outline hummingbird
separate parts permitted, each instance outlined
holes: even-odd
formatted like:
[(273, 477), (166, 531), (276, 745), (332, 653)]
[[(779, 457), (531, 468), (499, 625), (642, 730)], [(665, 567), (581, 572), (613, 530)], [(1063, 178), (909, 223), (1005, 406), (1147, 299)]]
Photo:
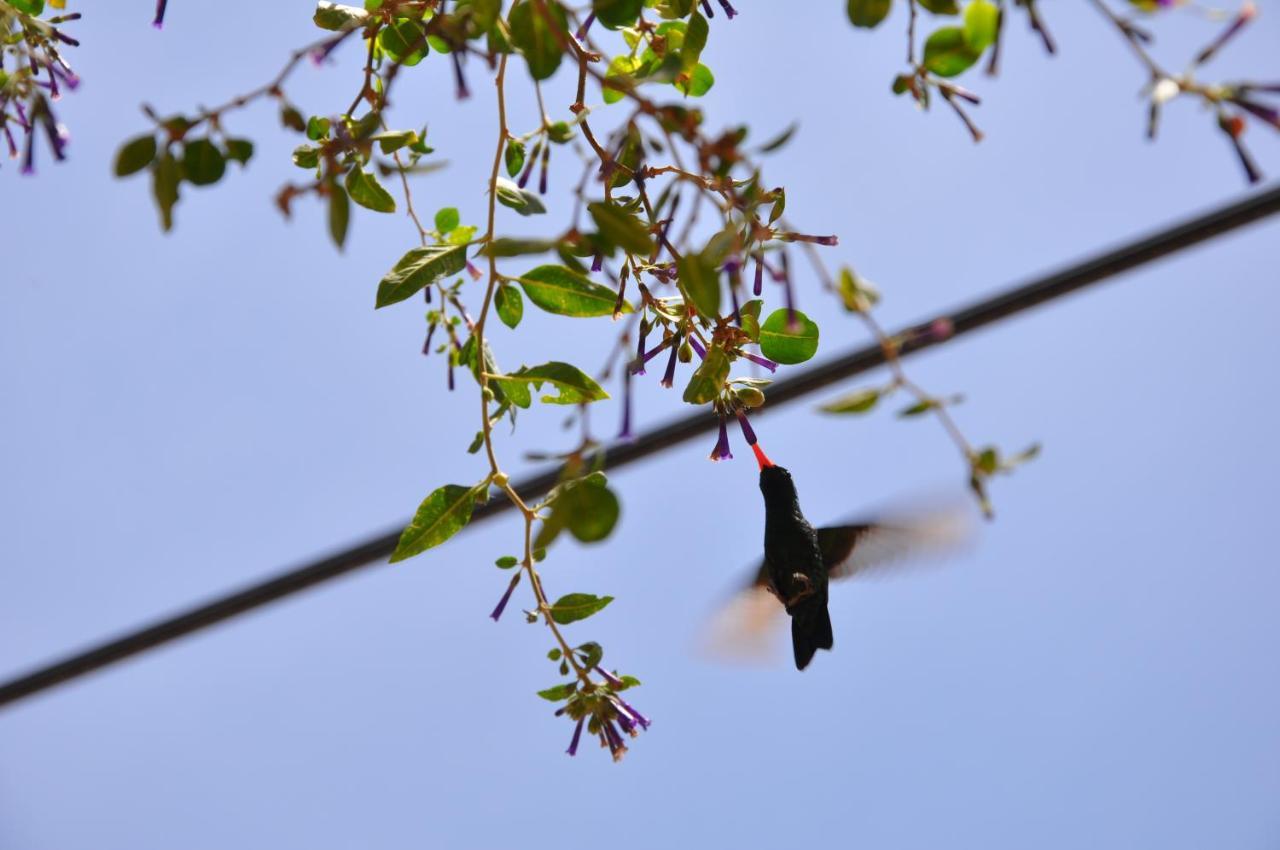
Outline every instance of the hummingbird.
[(759, 643), (777, 613), (784, 611), (790, 618), (793, 654), (796, 669), (805, 670), (818, 650), (831, 650), (835, 642), (828, 607), (829, 583), (872, 572), (916, 554), (954, 549), (968, 534), (968, 524), (951, 508), (816, 528), (803, 515), (792, 473), (771, 461), (755, 441), (750, 444), (759, 466), (759, 484), (765, 504), (764, 559), (717, 620), (715, 644), (738, 651)]

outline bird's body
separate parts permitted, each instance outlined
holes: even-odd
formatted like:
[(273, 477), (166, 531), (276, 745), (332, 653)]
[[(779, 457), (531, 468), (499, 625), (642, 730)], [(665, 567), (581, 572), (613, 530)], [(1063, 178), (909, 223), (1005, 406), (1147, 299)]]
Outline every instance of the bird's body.
[(760, 487), (764, 496), (766, 515), (764, 539), (765, 570), (771, 587), (790, 616), (794, 655), (796, 667), (802, 670), (808, 665), (817, 649), (832, 649), (833, 635), (828, 610), (828, 566), (819, 541), (818, 533), (802, 514), (793, 480), (785, 468), (770, 464), (761, 468)]

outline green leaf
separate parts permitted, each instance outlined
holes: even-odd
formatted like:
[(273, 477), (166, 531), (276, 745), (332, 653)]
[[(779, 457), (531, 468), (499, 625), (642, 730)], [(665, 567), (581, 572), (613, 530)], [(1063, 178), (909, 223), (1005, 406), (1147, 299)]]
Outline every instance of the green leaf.
[(38, 16), (42, 14), (44, 10), (45, 0), (9, 0), (10, 4), (20, 12), (24, 13), (31, 16)]
[(599, 542), (607, 538), (615, 526), (620, 514), (620, 505), (616, 496), (606, 485), (587, 479), (569, 488), (560, 496), (555, 509), (564, 519), (564, 523), (574, 538), (583, 543)]
[(310, 145), (301, 145), (294, 149), (292, 153), (292, 160), (295, 165), (301, 168), (308, 169), (314, 168), (318, 166), (320, 158), (320, 149)]
[(482, 252), (487, 256), (500, 257), (509, 257), (532, 254), (544, 253), (554, 249), (558, 243), (552, 240), (512, 238), (496, 238), (486, 245)]
[(509, 569), (515, 567), (519, 562), (517, 558), (513, 556), (504, 556), (496, 559), (495, 564), (499, 569)]
[(514, 210), (522, 216), (529, 216), (546, 212), (546, 208), (538, 196), (521, 188), (516, 184), (504, 178), (499, 177), (495, 182), (497, 201), (503, 205)]
[(526, 149), (524, 143), (518, 140), (510, 139), (507, 144), (504, 155), (505, 164), (508, 175), (514, 178), (519, 174), (524, 165), (526, 154)]
[(181, 179), (181, 165), (168, 149), (152, 164), (153, 192), (161, 217), (162, 230), (166, 232), (172, 229), (173, 223), (172, 211), (179, 198), (179, 186)]
[[(526, 273), (517, 280), (530, 300), (542, 310), (555, 314), (576, 317), (594, 317), (612, 314), (618, 294), (612, 289), (596, 283), (566, 267), (557, 265), (542, 265)], [(623, 302), (623, 313), (631, 312), (630, 304)]]
[(419, 141), (418, 132), (411, 130), (401, 130), (397, 131), (388, 131), (369, 136), (370, 141), (378, 141), (381, 152), (388, 155), (406, 146), (412, 145)]
[(407, 18), (399, 18), (382, 28), (378, 36), (378, 44), (393, 60), (407, 66), (417, 65), (429, 52), (425, 28), (422, 22)]
[(576, 648), (582, 659), (582, 666), (588, 669), (592, 669), (596, 667), (601, 663), (604, 653), (603, 649), (599, 643), (592, 641), (581, 645)]
[(420, 505), (412, 521), (404, 530), (390, 559), (394, 563), (421, 553), (448, 540), (469, 522), (477, 495), (477, 488), (450, 484), (436, 489)]
[(557, 624), (566, 625), (589, 617), (603, 609), (614, 599), (610, 596), (598, 597), (591, 594), (573, 593), (563, 596), (554, 603), (551, 610), (551, 617)]
[(707, 352), (706, 357), (693, 374), (683, 394), (683, 400), (688, 403), (699, 405), (709, 403), (718, 397), (729, 375), (730, 361), (724, 350), (718, 346), (712, 346)]
[(307, 137), (313, 141), (318, 141), (327, 137), (331, 127), (331, 121), (327, 118), (317, 116), (313, 116), (308, 119), (305, 132)]
[(686, 79), (677, 79), (674, 84), (677, 89), (687, 96), (700, 97), (706, 94), (713, 86), (715, 81), (712, 72), (706, 65), (699, 63)]
[(444, 277), (461, 272), (466, 266), (466, 248), (462, 246), (425, 246), (411, 249), (380, 281), (377, 293), (376, 309), (407, 299), (425, 287)]
[(158, 148), (154, 135), (146, 134), (135, 138), (125, 143), (118, 152), (114, 164), (114, 170), (115, 176), (120, 177), (128, 176), (140, 171), (150, 165), (155, 159)]
[(721, 297), (719, 279), (716, 268), (701, 254), (686, 254), (678, 261), (677, 268), (678, 280), (682, 290), (700, 314), (710, 319), (719, 318)]
[(912, 418), (923, 414), (941, 405), (936, 399), (930, 399), (921, 400), (899, 411), (898, 416), (901, 418)]
[(707, 42), (709, 31), (709, 26), (705, 17), (695, 11), (689, 20), (684, 33), (683, 42), (680, 46), (680, 56), (681, 70), (685, 73), (691, 73), (698, 67), (701, 54)]
[(520, 0), (509, 12), (508, 20), (512, 43), (526, 59), (530, 74), (536, 80), (544, 80), (552, 76), (560, 65), (563, 54), (560, 41), (570, 39), (565, 11), (556, 0), (545, 0), (545, 6), (555, 26), (554, 32), (531, 0)]
[(770, 314), (761, 327), (760, 336), (760, 345), (762, 353), (767, 357), (779, 363), (791, 365), (807, 361), (816, 353), (819, 341), (819, 327), (802, 312), (794, 311), (794, 324), (789, 323), (787, 309), (779, 309)]
[(558, 391), (556, 395), (543, 395), (540, 400), (545, 403), (562, 404), (580, 404), (606, 399), (610, 396), (597, 382), (573, 365), (556, 360), (531, 368), (523, 368), (517, 372), (493, 377), (505, 391), (511, 384), (529, 384), (538, 390), (546, 383)]
[(634, 88), (636, 82), (632, 75), (636, 73), (641, 66), (640, 59), (624, 54), (612, 59), (609, 64), (602, 87), (602, 97), (606, 104), (618, 102), (625, 97), (624, 92)]
[(550, 688), (538, 691), (537, 695), (549, 701), (556, 702), (567, 699), (575, 693), (577, 686), (576, 680), (571, 682), (563, 683)]
[(335, 181), (330, 182), (329, 187), (328, 210), (328, 232), (339, 251), (344, 247), (349, 225), (350, 211), (350, 204), (347, 192)]
[(793, 122), (781, 133), (758, 148), (759, 153), (770, 153), (779, 150), (789, 142), (799, 128), (798, 122)]
[(647, 227), (638, 219), (616, 205), (602, 202), (595, 202), (588, 205), (588, 211), (595, 222), (602, 236), (615, 245), (630, 253), (648, 257), (652, 252), (654, 244)]
[(244, 166), (250, 160), (254, 152), (254, 146), (252, 140), (244, 139), (230, 138), (225, 140), (226, 148), (226, 155), (228, 159), (235, 160)]
[(333, 31), (338, 31), (363, 25), (367, 22), (369, 15), (364, 9), (332, 2), (328, 0), (319, 0), (313, 16), (313, 21), (318, 28)]
[(955, 15), (959, 14), (959, 9), (956, 0), (916, 0), (922, 7), (931, 12), (938, 15)]
[(969, 46), (980, 52), (984, 50), (996, 40), (999, 21), (999, 8), (990, 0), (971, 0), (964, 12), (964, 28)]
[(876, 388), (864, 388), (839, 398), (820, 407), (823, 412), (839, 414), (858, 414), (868, 412), (875, 407), (881, 396), (881, 391)]
[(867, 28), (873, 28), (877, 26), (888, 16), (891, 6), (891, 0), (847, 0), (847, 13), (851, 23), (856, 27)]
[(434, 217), (434, 224), (437, 231), (443, 234), (446, 234), (458, 227), (460, 223), (460, 215), (458, 209), (451, 207), (446, 207), (439, 210)]
[(225, 173), (226, 161), (221, 151), (208, 139), (195, 139), (184, 143), (183, 167), (185, 178), (194, 185), (201, 186), (217, 183)]
[(345, 182), (345, 188), (353, 201), (364, 207), (377, 212), (390, 213), (396, 211), (396, 202), (387, 190), (380, 184), (375, 175), (365, 171), (357, 164), (348, 172)]
[(495, 295), (495, 308), (498, 315), (503, 324), (512, 329), (517, 327), (523, 317), (523, 299), (518, 288), (503, 283), (498, 289)]
[(592, 7), (597, 19), (603, 24), (611, 29), (627, 26), (634, 24), (644, 5), (644, 0), (592, 0)]
[(926, 41), (923, 56), (923, 64), (930, 71), (942, 77), (953, 77), (963, 72), (977, 62), (983, 51), (970, 44), (965, 29), (954, 26), (940, 28), (931, 34)]

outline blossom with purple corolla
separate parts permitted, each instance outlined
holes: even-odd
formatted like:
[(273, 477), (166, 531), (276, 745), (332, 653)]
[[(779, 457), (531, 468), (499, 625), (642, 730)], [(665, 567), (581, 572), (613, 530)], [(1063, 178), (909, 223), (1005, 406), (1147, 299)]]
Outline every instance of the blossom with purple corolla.
[(490, 614), (490, 618), (497, 622), (505, 609), (515, 588), (519, 582), (521, 575), (518, 571), (512, 578), (505, 592), (494, 609)]
[(667, 366), (662, 381), (660, 382), (663, 387), (670, 388), (673, 386), (677, 360), (678, 350), (680, 346), (681, 335), (678, 331), (671, 340), (671, 352)]
[(741, 355), (752, 362), (768, 370), (772, 373), (776, 371), (777, 363), (765, 357), (748, 352), (742, 351)]
[(736, 414), (744, 439), (748, 445), (757, 445), (757, 440), (756, 435), (744, 411), (738, 410)]
[(578, 720), (569, 746), (566, 752), (571, 756), (576, 755), (580, 740), (581, 734), (585, 720), (585, 717)]
[(731, 451), (728, 435), (725, 416), (719, 417), (719, 432), (717, 442), (712, 452), (709, 456), (710, 460), (716, 462), (733, 458)]

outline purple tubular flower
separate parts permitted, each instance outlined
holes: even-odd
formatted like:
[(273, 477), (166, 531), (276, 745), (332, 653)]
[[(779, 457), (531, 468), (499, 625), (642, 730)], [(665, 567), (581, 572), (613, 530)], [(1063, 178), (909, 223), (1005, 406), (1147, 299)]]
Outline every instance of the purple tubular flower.
[(622, 421), (617, 438), (621, 440), (630, 440), (632, 436), (632, 399), (631, 384), (632, 376), (630, 370), (627, 370), (623, 378), (623, 410)]
[(334, 50), (346, 37), (346, 33), (342, 33), (329, 39), (312, 50), (309, 55), (311, 60), (314, 65), (319, 66), (323, 64)]
[(517, 180), (517, 184), (520, 188), (524, 188), (527, 184), (531, 176), (535, 164), (541, 151), (542, 143), (540, 141), (535, 144), (527, 163)]
[(741, 355), (752, 362), (768, 370), (772, 373), (775, 372), (778, 364), (770, 359), (744, 351)]
[(681, 334), (677, 331), (671, 342), (671, 351), (668, 363), (662, 381), (660, 382), (663, 387), (670, 388), (673, 386), (677, 360), (678, 351), (681, 339)]
[(706, 355), (706, 351), (700, 340), (695, 335), (690, 335), (688, 339), (692, 348), (698, 355), (700, 359), (705, 359)]
[(451, 356), (448, 363), (447, 376), (447, 384), (449, 392), (455, 390), (454, 364)]
[(158, 29), (162, 28), (168, 0), (157, 0), (155, 16), (153, 22), (153, 26)]
[(787, 310), (788, 318), (788, 326), (793, 326), (797, 323), (793, 285), (789, 271), (789, 262), (787, 253), (784, 250), (781, 254), (780, 264), (781, 266), (781, 279), (784, 284), (785, 306)]
[(736, 324), (741, 328), (741, 309), (737, 290), (738, 288), (736, 280), (731, 280), (729, 287), (730, 297), (731, 295), (732, 314)]
[(507, 589), (490, 615), (491, 619), (498, 622), (512, 594), (520, 579), (521, 574), (518, 571), (512, 578)]
[(456, 94), (456, 100), (464, 100), (470, 98), (470, 93), (465, 78), (462, 67), (461, 54), (455, 50), (451, 54), (455, 74)]
[(725, 416), (721, 416), (719, 422), (719, 433), (718, 440), (709, 458), (714, 462), (733, 458), (730, 447)]
[(613, 687), (620, 687), (624, 684), (618, 677), (597, 665), (597, 666), (593, 669)]
[(1240, 107), (1256, 116), (1278, 130), (1280, 130), (1280, 111), (1254, 101), (1243, 99), (1234, 99), (1231, 101)]
[(764, 265), (761, 255), (758, 252), (755, 256), (755, 271), (753, 289), (753, 294), (757, 297), (761, 296), (762, 292), (763, 276)]
[(432, 338), (437, 327), (436, 323), (429, 326), (429, 328), (425, 340), (422, 352), (424, 356), (429, 354)]
[(620, 761), (625, 755), (627, 748), (619, 732), (611, 719), (610, 721), (605, 721), (601, 724), (602, 730), (613, 758), (615, 762)]
[(714, 13), (713, 9), (710, 4), (709, 0), (701, 0), (701, 5), (707, 18), (714, 18)]
[(16, 142), (8, 125), (8, 122), (4, 122), (3, 129), (9, 151), (10, 159), (16, 159), (19, 155), (19, 151)]
[(580, 42), (584, 42), (588, 31), (595, 19), (595, 13), (591, 12), (583, 22), (575, 34), (575, 38)]
[(719, 4), (725, 12), (728, 19), (732, 20), (738, 13), (728, 0), (718, 0)]
[(548, 185), (548, 171), (550, 151), (550, 144), (543, 147), (541, 162), (541, 167), (538, 191), (541, 194), (546, 194)]
[(643, 729), (647, 730), (651, 724), (651, 720), (638, 711), (625, 700), (619, 697), (614, 697), (617, 703), (628, 712), (637, 724)]
[(594, 256), (591, 268), (591, 272), (598, 272), (601, 270), (603, 263), (603, 256), (601, 252), (597, 251)]
[(748, 445), (757, 445), (757, 437), (744, 412), (739, 409), (736, 414), (743, 436)]
[(585, 718), (580, 718), (577, 722), (570, 744), (566, 752), (571, 756), (575, 756), (579, 745), (581, 734), (585, 720)]
[(645, 365), (648, 359), (645, 354), (645, 346), (646, 338), (650, 328), (646, 320), (642, 317), (639, 330), (636, 359), (629, 371), (637, 375), (642, 375), (646, 374)]

